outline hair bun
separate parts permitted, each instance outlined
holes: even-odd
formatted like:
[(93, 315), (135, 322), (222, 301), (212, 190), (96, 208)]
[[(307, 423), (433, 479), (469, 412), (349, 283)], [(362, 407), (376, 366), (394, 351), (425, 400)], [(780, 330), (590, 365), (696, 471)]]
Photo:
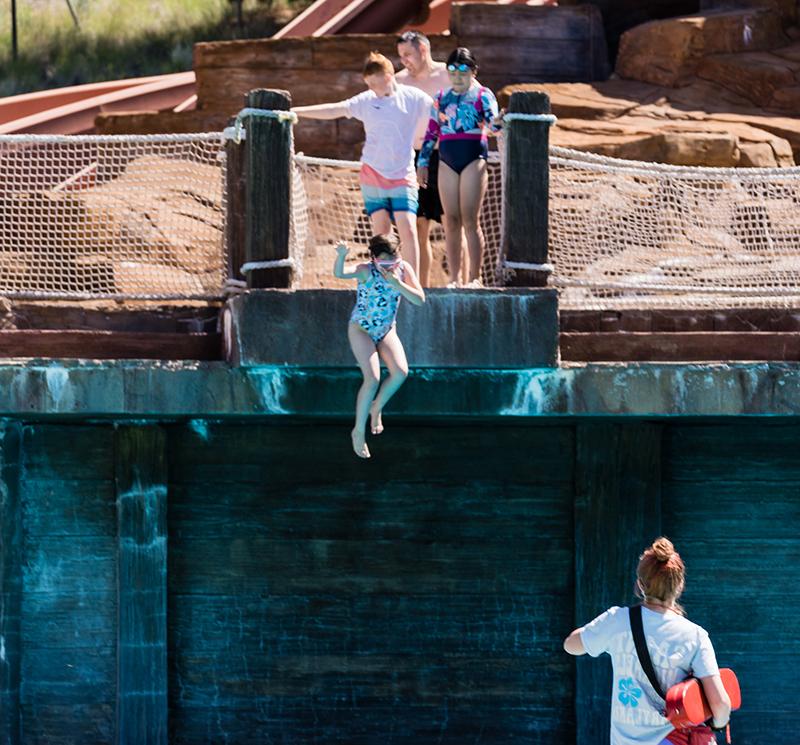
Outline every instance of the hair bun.
[(660, 537), (654, 541), (651, 547), (654, 555), (656, 559), (662, 562), (669, 561), (676, 553), (672, 543), (667, 537)]

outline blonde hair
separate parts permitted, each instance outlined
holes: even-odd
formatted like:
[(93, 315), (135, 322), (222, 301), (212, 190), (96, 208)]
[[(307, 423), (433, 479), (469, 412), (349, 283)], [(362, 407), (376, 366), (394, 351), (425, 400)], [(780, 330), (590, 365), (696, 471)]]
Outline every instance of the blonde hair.
[(672, 602), (675, 610), (684, 616), (684, 610), (676, 601), (684, 589), (685, 579), (685, 566), (680, 556), (669, 539), (663, 536), (656, 539), (649, 548), (644, 551), (639, 558), (639, 563), (637, 569), (638, 589), (645, 600), (655, 600), (663, 602)]
[(394, 67), (391, 61), (384, 55), (376, 51), (372, 51), (365, 60), (362, 73), (364, 78), (377, 74), (382, 74), (386, 73), (394, 75)]

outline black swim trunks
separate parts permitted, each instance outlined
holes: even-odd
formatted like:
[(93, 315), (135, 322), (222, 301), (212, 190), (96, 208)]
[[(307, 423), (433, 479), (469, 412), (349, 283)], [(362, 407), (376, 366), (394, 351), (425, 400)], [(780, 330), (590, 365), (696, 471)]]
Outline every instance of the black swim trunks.
[[(441, 219), (443, 212), (438, 190), (438, 177), (439, 155), (438, 149), (432, 151), (430, 161), (428, 175), (428, 186), (424, 188), (419, 188), (418, 199), (418, 206), (417, 217), (421, 217), (441, 223)], [(415, 167), (416, 167), (419, 155), (419, 151), (415, 151)]]

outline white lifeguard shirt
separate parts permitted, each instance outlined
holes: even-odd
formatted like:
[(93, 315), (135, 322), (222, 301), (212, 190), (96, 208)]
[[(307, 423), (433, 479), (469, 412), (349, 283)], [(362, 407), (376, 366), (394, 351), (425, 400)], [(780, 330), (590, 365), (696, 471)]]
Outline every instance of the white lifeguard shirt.
[[(592, 658), (607, 652), (612, 657), (613, 677), (611, 709), (611, 745), (658, 745), (674, 728), (663, 715), (664, 701), (655, 693), (639, 663), (630, 625), (628, 608), (612, 607), (585, 626), (581, 632), (581, 640), (586, 651)], [(645, 637), (655, 673), (664, 691), (691, 675), (699, 678), (714, 675), (719, 672), (713, 647), (708, 634), (703, 628), (674, 612), (659, 613), (642, 607), (642, 618)]]
[(360, 161), (370, 166), (387, 179), (405, 179), (415, 183), (414, 156), (413, 147), (415, 135), (422, 119), (427, 120), (433, 101), (428, 94), (415, 87), (397, 84), (396, 90), (391, 96), (379, 97), (372, 91), (368, 90), (345, 101), (344, 105), (350, 117), (358, 119), (363, 123), (366, 137)]

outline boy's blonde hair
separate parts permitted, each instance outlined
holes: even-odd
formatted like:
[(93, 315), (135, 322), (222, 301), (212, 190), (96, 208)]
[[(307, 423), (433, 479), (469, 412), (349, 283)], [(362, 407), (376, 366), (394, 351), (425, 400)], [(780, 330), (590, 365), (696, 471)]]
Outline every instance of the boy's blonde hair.
[(364, 78), (377, 74), (382, 74), (387, 73), (393, 75), (395, 71), (392, 62), (384, 55), (376, 51), (372, 51), (365, 60), (362, 73)]

